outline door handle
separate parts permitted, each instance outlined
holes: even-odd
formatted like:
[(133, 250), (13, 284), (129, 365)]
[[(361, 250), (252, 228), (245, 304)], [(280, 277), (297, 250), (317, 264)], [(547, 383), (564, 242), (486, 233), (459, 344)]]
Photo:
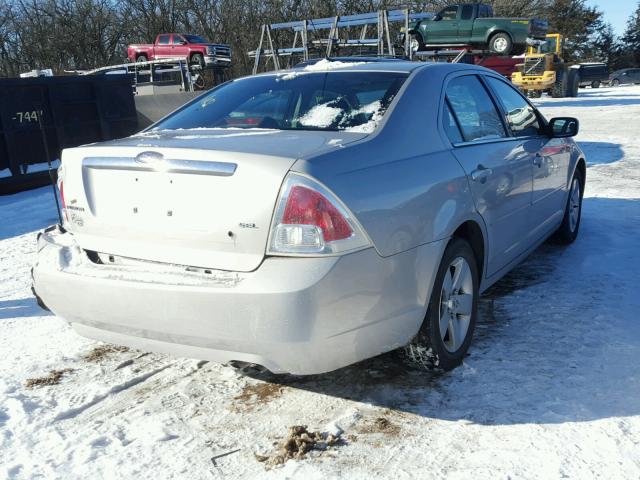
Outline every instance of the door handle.
[(471, 177), (473, 181), (478, 181), (482, 183), (485, 183), (487, 178), (491, 175), (493, 174), (492, 169), (481, 166), (483, 165), (478, 165), (477, 169), (471, 172)]
[(534, 165), (540, 168), (542, 165), (542, 156), (538, 153), (536, 153), (536, 154), (533, 161)]

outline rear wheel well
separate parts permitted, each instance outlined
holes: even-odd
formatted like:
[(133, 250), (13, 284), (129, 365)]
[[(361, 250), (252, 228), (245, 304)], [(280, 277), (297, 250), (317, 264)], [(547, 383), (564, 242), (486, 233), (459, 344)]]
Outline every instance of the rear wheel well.
[(491, 32), (490, 32), (487, 37), (487, 43), (489, 43), (494, 36), (498, 34), (504, 34), (508, 36), (511, 41), (513, 41), (513, 37), (512, 36), (509, 32), (502, 30), (495, 30)]
[(425, 44), (423, 36), (421, 32), (417, 29), (413, 29), (408, 32), (410, 36), (415, 37), (421, 47)]
[(481, 280), (483, 277), (483, 273), (485, 253), (485, 243), (481, 228), (475, 221), (467, 221), (459, 226), (453, 234), (453, 238), (460, 238), (468, 242), (473, 250), (477, 265), (480, 278)]

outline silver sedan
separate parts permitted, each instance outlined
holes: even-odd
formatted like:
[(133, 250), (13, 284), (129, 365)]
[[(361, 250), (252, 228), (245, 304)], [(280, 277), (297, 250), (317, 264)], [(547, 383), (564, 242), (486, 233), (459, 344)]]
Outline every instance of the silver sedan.
[(547, 120), (506, 79), (487, 69), (461, 64), (429, 64), (406, 62), (323, 62), (296, 69), (238, 79), (211, 90), (138, 135), (129, 138), (64, 150), (59, 182), (64, 204), (64, 225), (49, 228), (39, 236), (37, 262), (33, 269), (34, 289), (40, 301), (85, 336), (132, 347), (223, 362), (261, 365), (275, 372), (310, 374), (326, 372), (401, 347), (409, 359), (428, 368), (451, 369), (461, 362), (470, 345), (477, 317), (478, 296), (551, 236), (567, 244), (577, 237), (586, 172), (584, 155), (571, 138), (578, 132), (578, 120), (568, 117)]

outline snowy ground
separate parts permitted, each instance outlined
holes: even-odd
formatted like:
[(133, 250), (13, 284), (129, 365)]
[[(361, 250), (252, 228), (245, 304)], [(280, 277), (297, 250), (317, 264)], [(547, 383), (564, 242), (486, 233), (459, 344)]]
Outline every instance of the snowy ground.
[[(191, 360), (133, 351), (100, 353), (100, 344), (76, 336), (63, 321), (39, 309), (29, 291), (36, 231), (56, 220), (48, 188), (0, 199), (0, 477), (19, 478), (287, 478), (464, 478), (485, 479), (518, 478), (640, 478), (640, 320), (640, 86), (613, 89), (581, 89), (579, 98), (539, 101), (546, 116), (573, 115), (581, 120), (580, 142), (589, 159), (582, 227), (578, 242), (567, 248), (544, 245), (524, 264), (493, 288), (482, 302), (482, 317), (471, 353), (463, 366), (443, 376), (409, 371), (391, 354), (323, 376), (275, 383), (237, 375), (231, 368)], [(289, 461), (285, 466), (267, 471), (253, 453), (268, 453), (291, 425), (304, 424), (315, 430), (333, 430), (333, 423), (344, 429), (344, 444), (301, 461)], [(26, 388), (27, 380), (68, 368), (57, 385)]]

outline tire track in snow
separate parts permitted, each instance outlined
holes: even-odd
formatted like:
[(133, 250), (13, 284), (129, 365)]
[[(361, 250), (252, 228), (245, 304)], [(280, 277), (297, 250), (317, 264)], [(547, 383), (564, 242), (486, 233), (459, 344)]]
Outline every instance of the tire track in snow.
[[(187, 378), (192, 371), (188, 368), (193, 361), (182, 359), (171, 364), (164, 373), (155, 375), (138, 388), (125, 391), (100, 404), (100, 405), (83, 415), (83, 422), (103, 421), (101, 419), (122, 415), (125, 411), (129, 412), (128, 415), (134, 415), (133, 410), (141, 403), (158, 398), (163, 398), (165, 392), (172, 389), (177, 384)], [(153, 367), (162, 361), (162, 358), (155, 358), (142, 368), (148, 369)]]
[(135, 386), (145, 381), (173, 365), (172, 363), (166, 365), (130, 379), (114, 386), (105, 393), (95, 396), (92, 400), (77, 407), (71, 408), (61, 412), (54, 418), (54, 421), (68, 420), (69, 419), (74, 418), (90, 408), (100, 403), (116, 394)]

